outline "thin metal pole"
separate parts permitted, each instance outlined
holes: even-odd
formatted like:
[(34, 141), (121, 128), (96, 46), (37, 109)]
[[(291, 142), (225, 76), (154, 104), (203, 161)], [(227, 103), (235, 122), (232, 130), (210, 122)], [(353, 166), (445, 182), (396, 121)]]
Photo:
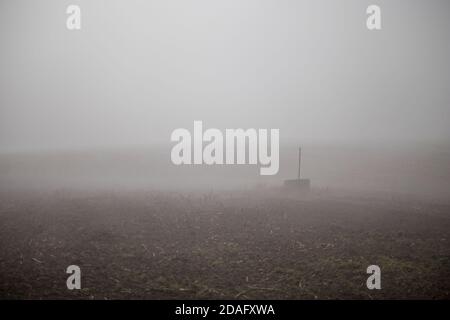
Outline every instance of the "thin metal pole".
[(298, 161), (298, 178), (300, 181), (300, 175), (301, 159), (301, 148), (299, 148), (299, 153), (298, 158), (299, 156)]

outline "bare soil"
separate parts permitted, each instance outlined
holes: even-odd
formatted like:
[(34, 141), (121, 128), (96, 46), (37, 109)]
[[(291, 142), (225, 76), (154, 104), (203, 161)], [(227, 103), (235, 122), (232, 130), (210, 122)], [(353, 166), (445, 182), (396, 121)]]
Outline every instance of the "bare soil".
[[(270, 299), (448, 299), (450, 292), (450, 201), (395, 196), (313, 192), (307, 196), (287, 196), (272, 192), (179, 193), (175, 192), (58, 192), (3, 192), (0, 196), (0, 299)], [(73, 264), (80, 266), (82, 273), (82, 290), (68, 290), (66, 286), (66, 268)], [(366, 268), (373, 264), (380, 266), (382, 274), (382, 290), (368, 290), (366, 286)]]

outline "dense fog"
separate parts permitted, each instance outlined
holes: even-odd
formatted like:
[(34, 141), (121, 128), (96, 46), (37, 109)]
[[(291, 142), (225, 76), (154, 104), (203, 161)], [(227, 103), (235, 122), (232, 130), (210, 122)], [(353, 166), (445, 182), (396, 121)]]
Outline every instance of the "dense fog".
[[(217, 188), (233, 186), (280, 185), (284, 179), (296, 177), (296, 147), (304, 147), (303, 172), (317, 188), (344, 187), (426, 193), (444, 193), (449, 190), (450, 78), (449, 66), (450, 42), (446, 33), (450, 27), (447, 1), (434, 1), (432, 7), (423, 1), (378, 1), (382, 11), (382, 30), (373, 32), (366, 29), (367, 1), (219, 1), (193, 0), (189, 1), (76, 1), (81, 9), (82, 29), (74, 32), (65, 29), (67, 3), (59, 1), (2, 1), (0, 13), (0, 68), (0, 176), (2, 187), (20, 186), (85, 187), (150, 187), (159, 188), (196, 187)], [(174, 166), (170, 160), (171, 132), (179, 127), (192, 130), (193, 120), (201, 120), (207, 128), (280, 129), (280, 170), (276, 176), (260, 177), (255, 166)]]

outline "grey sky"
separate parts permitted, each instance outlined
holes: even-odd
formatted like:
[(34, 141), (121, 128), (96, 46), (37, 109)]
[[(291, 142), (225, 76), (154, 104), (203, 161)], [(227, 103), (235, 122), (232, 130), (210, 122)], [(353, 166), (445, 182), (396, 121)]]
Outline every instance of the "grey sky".
[[(281, 142), (333, 142), (446, 141), (450, 136), (450, 38), (450, 1), (333, 1), (243, 0), (59, 1), (32, 1), (2, 0), (0, 6), (0, 152), (15, 150), (137, 145), (170, 144), (170, 132), (179, 127), (192, 128), (193, 120), (203, 120), (205, 127), (228, 128), (280, 128)], [(369, 32), (365, 27), (366, 9), (369, 4), (379, 4), (382, 10), (382, 31)], [(82, 9), (82, 31), (66, 30), (66, 6), (77, 3)]]

